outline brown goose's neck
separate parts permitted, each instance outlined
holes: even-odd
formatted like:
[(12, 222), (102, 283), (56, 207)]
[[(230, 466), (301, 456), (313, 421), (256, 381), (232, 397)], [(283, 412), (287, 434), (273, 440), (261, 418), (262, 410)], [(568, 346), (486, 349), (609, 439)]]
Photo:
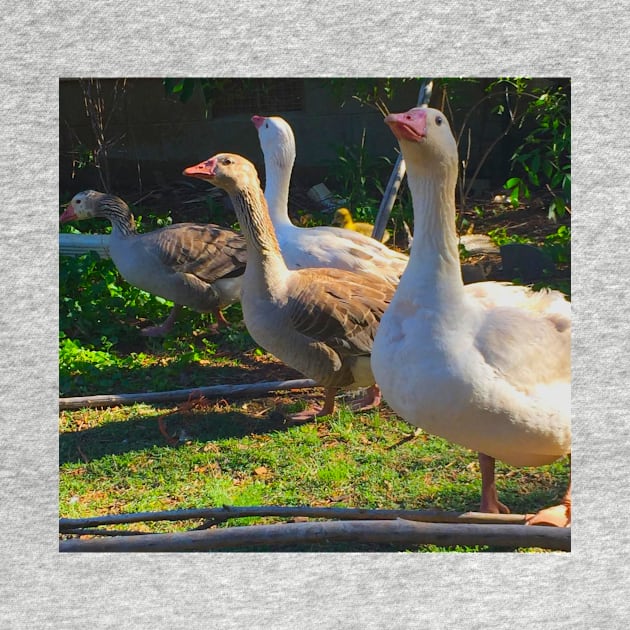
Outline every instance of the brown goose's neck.
[(266, 201), (260, 186), (247, 185), (229, 192), (240, 226), (248, 245), (248, 262), (251, 254), (266, 264), (275, 264), (279, 261), (284, 265), (278, 241), (270, 218)]
[(135, 221), (130, 209), (126, 203), (117, 197), (108, 195), (99, 200), (96, 216), (108, 219), (111, 223), (114, 232), (117, 232), (125, 236), (137, 234)]

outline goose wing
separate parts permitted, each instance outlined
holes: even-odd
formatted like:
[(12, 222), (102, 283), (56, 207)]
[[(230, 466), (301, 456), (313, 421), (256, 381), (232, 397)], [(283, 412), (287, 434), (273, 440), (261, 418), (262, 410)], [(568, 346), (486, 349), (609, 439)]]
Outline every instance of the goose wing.
[(246, 262), (246, 244), (243, 236), (230, 230), (214, 225), (203, 225), (184, 223), (170, 226), (146, 235), (150, 238), (161, 263), (177, 272), (193, 275), (206, 282), (212, 282), (220, 278), (242, 275)]
[(335, 269), (305, 269), (294, 275), (290, 287), (288, 302), (289, 317), (295, 330), (312, 339), (326, 344), (343, 356), (354, 355), (369, 355), (378, 325), (394, 293), (394, 286), (378, 277), (365, 274), (356, 274)]

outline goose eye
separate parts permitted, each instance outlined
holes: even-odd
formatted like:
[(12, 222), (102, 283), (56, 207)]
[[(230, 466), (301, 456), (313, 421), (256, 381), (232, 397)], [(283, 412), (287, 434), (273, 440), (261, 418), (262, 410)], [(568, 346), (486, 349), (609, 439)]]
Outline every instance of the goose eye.
[(265, 128), (268, 129), (269, 128), (269, 124), (267, 123), (265, 123)]
[(74, 203), (79, 204), (81, 204), (82, 201), (79, 199)]
[(444, 119), (440, 116), (437, 116), (435, 119), (436, 124), (439, 126), (442, 124), (443, 120)]
[(228, 158), (224, 158), (223, 163), (227, 165), (231, 164), (233, 163), (232, 159)]

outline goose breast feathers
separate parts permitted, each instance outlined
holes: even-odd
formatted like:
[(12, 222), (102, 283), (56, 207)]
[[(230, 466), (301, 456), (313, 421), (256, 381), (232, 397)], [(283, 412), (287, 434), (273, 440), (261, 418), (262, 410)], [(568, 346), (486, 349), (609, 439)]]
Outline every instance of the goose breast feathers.
[(557, 291), (536, 292), (524, 287), (494, 282), (462, 285), (455, 228), (454, 191), (458, 164), (456, 146), (444, 114), (429, 108), (420, 108), (386, 118), (398, 139), (405, 159), (414, 206), (415, 239), (409, 264), (377, 332), (372, 355), (373, 371), (387, 401), (394, 410), (408, 421), (438, 435), (514, 465), (541, 465), (570, 452), (570, 303)]

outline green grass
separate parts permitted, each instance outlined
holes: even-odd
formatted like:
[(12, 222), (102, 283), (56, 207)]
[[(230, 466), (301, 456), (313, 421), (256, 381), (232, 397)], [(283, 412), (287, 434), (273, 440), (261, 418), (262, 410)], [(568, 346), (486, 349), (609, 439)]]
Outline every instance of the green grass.
[[(376, 508), (438, 509), (464, 511), (478, 508), (480, 481), (476, 457), (468, 450), (424, 434), (408, 440), (412, 428), (386, 411), (355, 415), (344, 406), (328, 419), (289, 427), (277, 414), (258, 417), (250, 412), (260, 406), (250, 401), (166, 416), (169, 434), (186, 436), (178, 446), (169, 446), (156, 427), (159, 416), (170, 409), (158, 409), (145, 405), (123, 408), (62, 412), (60, 418), (60, 516), (72, 518), (103, 514), (236, 505), (301, 505)], [(499, 464), (497, 468), (501, 499), (516, 513), (530, 512), (560, 499), (569, 474), (566, 460), (542, 468), (517, 470)], [(158, 532), (177, 530), (177, 524), (160, 522), (129, 526), (133, 529)], [(271, 518), (244, 518), (224, 526), (278, 521)], [(382, 550), (399, 550), (394, 547), (365, 545), (360, 548)], [(335, 550), (357, 550), (356, 546), (338, 545)], [(427, 545), (419, 551), (439, 550)]]
[[(342, 405), (334, 416), (298, 426), (285, 422), (283, 413), (303, 408), (305, 392), (247, 401), (211, 401), (207, 408), (188, 411), (142, 405), (101, 410), (61, 412), (59, 446), (60, 468), (59, 496), (60, 516), (71, 518), (109, 514), (234, 505), (301, 505), (376, 508), (439, 509), (461, 511), (478, 509), (481, 482), (475, 453), (424, 433), (408, 440), (414, 429), (400, 420), (384, 404), (378, 412), (355, 415)], [(140, 337), (138, 328), (165, 320), (171, 304), (123, 283), (111, 262), (90, 254), (77, 258), (62, 257), (60, 269), (60, 396), (155, 391), (223, 384), (294, 378), (294, 373), (259, 349), (243, 327), (240, 305), (233, 305), (225, 313), (234, 326), (218, 335), (208, 334), (211, 318), (184, 310), (171, 336), (161, 340)], [(568, 462), (563, 460), (547, 467), (517, 470), (497, 463), (497, 480), (500, 497), (516, 513), (527, 513), (560, 501), (568, 480)], [(393, 545), (339, 545), (290, 547), (300, 551), (401, 551)], [(193, 526), (189, 523), (159, 522), (132, 525), (130, 529), (157, 532), (176, 531)], [(172, 447), (158, 429), (158, 419), (164, 415), (169, 434), (179, 438), (178, 445)], [(279, 521), (273, 518), (247, 518), (227, 522), (221, 527)], [(548, 242), (563, 254), (571, 233), (559, 233)], [(454, 547), (450, 551), (495, 551), (489, 548)], [(444, 551), (436, 546), (421, 546), (411, 550)]]
[[(99, 348), (75, 339), (64, 338), (60, 340), (59, 364), (60, 374), (60, 393), (62, 397), (117, 392), (154, 391), (203, 386), (210, 380), (226, 383), (241, 381), (246, 370), (255, 368), (258, 350), (246, 331), (236, 329), (228, 332), (226, 336), (213, 341), (203, 337), (187, 339), (179, 338), (160, 340), (146, 340), (144, 349), (132, 352), (124, 352), (115, 347), (105, 339)], [(246, 346), (240, 339), (247, 337), (250, 346), (242, 350)], [(231, 356), (224, 353), (226, 346), (232, 350)], [(222, 343), (222, 348), (217, 347), (217, 343)]]

